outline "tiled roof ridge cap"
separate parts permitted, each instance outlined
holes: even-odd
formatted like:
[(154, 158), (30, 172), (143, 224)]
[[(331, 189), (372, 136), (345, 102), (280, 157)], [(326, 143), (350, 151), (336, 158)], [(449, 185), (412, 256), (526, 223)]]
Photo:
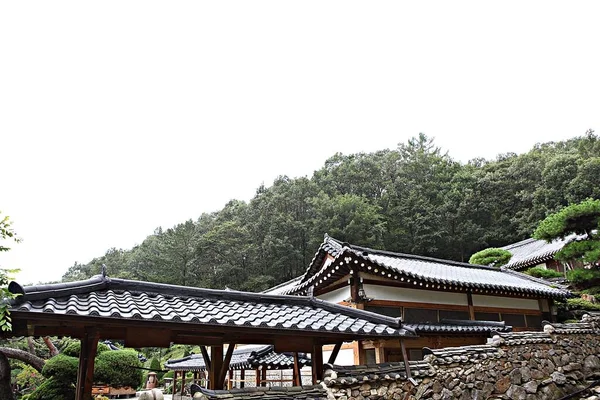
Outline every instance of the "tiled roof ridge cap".
[(257, 293), (260, 293), (269, 294), (269, 292), (273, 291), (291, 283), (295, 281), (297, 281), (301, 279), (304, 275), (301, 275), (281, 283), (275, 286), (269, 288), (263, 291)]
[(532, 276), (506, 267), (507, 266), (503, 266), (499, 268), (505, 272), (519, 277), (525, 279), (541, 284), (545, 285), (553, 289), (554, 289), (566, 292), (566, 295), (573, 296), (573, 295), (567, 288), (567, 286), (559, 284), (549, 282), (541, 278), (537, 278)]
[(265, 345), (265, 346), (256, 350), (251, 351), (247, 361), (250, 363), (254, 360), (263, 356), (275, 350), (273, 345)]
[(528, 238), (514, 243), (509, 244), (500, 248), (507, 250), (513, 249), (516, 248), (538, 241), (538, 239), (532, 238)]
[(58, 283), (43, 285), (28, 286), (24, 287), (13, 281), (9, 286), (9, 290), (14, 294), (23, 294), (18, 297), (12, 302), (19, 303), (26, 300), (33, 300), (44, 299), (50, 297), (61, 297), (87, 293), (98, 290), (102, 290), (108, 287), (111, 282), (111, 278), (102, 274), (98, 274), (86, 280), (62, 283)]

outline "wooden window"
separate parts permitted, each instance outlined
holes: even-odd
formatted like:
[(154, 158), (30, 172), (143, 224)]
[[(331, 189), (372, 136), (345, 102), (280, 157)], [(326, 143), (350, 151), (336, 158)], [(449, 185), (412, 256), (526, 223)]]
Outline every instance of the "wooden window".
[(419, 361), (423, 359), (423, 354), (422, 349), (408, 349), (408, 356), (410, 361)]
[(542, 316), (538, 315), (526, 315), (526, 319), (527, 327), (538, 330), (542, 330)]
[(502, 313), (501, 317), (504, 322), (508, 325), (515, 327), (524, 327), (526, 326), (525, 321), (525, 315), (521, 314), (514, 314)]
[(441, 310), (439, 311), (439, 315), (440, 323), (443, 319), (462, 320), (468, 320), (470, 319), (469, 312), (467, 311), (461, 311), (445, 310)]
[(366, 364), (376, 364), (376, 362), (375, 349), (367, 349), (365, 350), (366, 360)]
[(434, 322), (438, 322), (438, 310), (432, 309), (408, 308), (404, 307), (404, 316), (403, 321), (409, 323), (419, 323)]
[(491, 313), (479, 312), (475, 312), (475, 319), (479, 321), (500, 321), (500, 317), (499, 313)]
[(366, 306), (364, 310), (392, 317), (401, 317), (402, 315), (402, 308), (400, 307), (395, 307), (375, 306)]

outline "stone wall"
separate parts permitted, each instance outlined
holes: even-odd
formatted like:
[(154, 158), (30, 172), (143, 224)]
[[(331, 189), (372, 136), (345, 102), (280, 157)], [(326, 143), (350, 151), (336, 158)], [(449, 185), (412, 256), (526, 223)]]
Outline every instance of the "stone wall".
[(325, 371), (324, 384), (328, 389), (328, 395), (331, 400), (367, 400), (388, 399), (399, 400), (434, 399), (520, 399), (524, 400), (557, 399), (585, 388), (591, 381), (600, 377), (600, 317), (585, 315), (582, 322), (570, 324), (546, 324), (543, 332), (498, 333), (494, 335), (489, 344), (440, 349), (425, 349), (424, 361), (410, 362), (411, 379), (407, 379), (404, 363), (388, 363), (375, 365), (346, 367), (330, 366)]

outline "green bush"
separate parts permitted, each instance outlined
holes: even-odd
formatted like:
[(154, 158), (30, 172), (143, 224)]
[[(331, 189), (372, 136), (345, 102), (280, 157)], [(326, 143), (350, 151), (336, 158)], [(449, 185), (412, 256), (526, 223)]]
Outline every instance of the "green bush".
[(142, 366), (135, 351), (131, 350), (119, 350), (115, 351), (102, 352), (96, 359), (96, 364), (94, 378), (95, 383), (105, 383), (115, 387), (129, 386), (135, 388), (139, 386), (143, 375), (142, 370), (138, 368)]
[(39, 386), (37, 390), (30, 394), (28, 400), (71, 400), (75, 399), (75, 388), (74, 384), (66, 384), (57, 380), (54, 378), (49, 378)]
[(18, 374), (16, 377), (16, 381), (22, 391), (30, 391), (34, 390), (42, 384), (45, 378), (36, 370), (32, 366), (26, 365)]
[[(74, 341), (76, 342), (71, 343), (63, 350), (62, 354), (69, 356), (78, 358), (79, 357), (81, 345), (79, 341)], [(100, 354), (106, 351), (110, 350), (110, 349), (106, 344), (99, 342), (97, 348), (97, 354)]]
[(597, 285), (600, 281), (600, 271), (595, 269), (575, 269), (567, 272), (567, 279), (575, 286), (579, 288), (589, 288)]
[(54, 378), (57, 382), (72, 383), (76, 381), (79, 360), (75, 357), (68, 356), (64, 354), (60, 354), (46, 361), (42, 370), (42, 375), (47, 378)]
[(572, 299), (567, 299), (567, 305), (570, 310), (581, 310), (596, 311), (600, 310), (600, 304), (593, 303), (582, 299), (580, 298), (574, 298)]
[(546, 269), (542, 267), (533, 267), (524, 272), (531, 276), (539, 278), (546, 278), (544, 279), (561, 277), (564, 275), (563, 274), (557, 271), (549, 269)]
[(509, 251), (499, 248), (487, 248), (476, 253), (471, 256), (469, 260), (469, 264), (490, 265), (495, 267), (499, 267), (508, 263), (512, 255)]

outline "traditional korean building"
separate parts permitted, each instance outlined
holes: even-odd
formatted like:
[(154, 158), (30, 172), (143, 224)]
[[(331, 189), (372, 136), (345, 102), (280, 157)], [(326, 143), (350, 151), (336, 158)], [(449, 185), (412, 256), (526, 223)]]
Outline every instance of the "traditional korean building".
[(502, 247), (502, 249), (509, 251), (512, 255), (511, 259), (504, 267), (512, 270), (523, 271), (533, 267), (541, 267), (554, 270), (559, 272), (563, 272), (575, 266), (563, 263), (554, 259), (554, 255), (563, 248), (563, 246), (578, 236), (572, 235), (564, 239), (557, 239), (549, 243), (544, 240), (538, 240), (531, 238)]
[[(236, 348), (233, 352), (228, 369), (227, 385), (229, 389), (233, 388), (256, 387), (271, 385), (280, 386), (291, 386), (295, 379), (294, 372), (294, 353), (276, 353), (273, 345), (250, 345)], [(165, 369), (174, 371), (174, 385), (178, 378), (183, 379), (185, 373), (193, 372), (193, 382), (206, 387), (207, 368), (204, 356), (200, 354), (192, 354), (182, 358), (168, 360), (165, 364)], [(299, 373), (304, 366), (311, 366), (311, 360), (306, 353), (298, 353)], [(311, 371), (304, 371), (304, 381), (310, 381)], [(302, 376), (297, 380), (302, 382)]]
[[(420, 336), (406, 341), (409, 359), (418, 361), (422, 356), (422, 349), (485, 343), (492, 331), (529, 330), (540, 330), (543, 320), (553, 320), (556, 312), (553, 301), (571, 296), (567, 289), (558, 285), (550, 286), (547, 282), (512, 270), (468, 264), (454, 261), (376, 250), (346, 243), (326, 236), (304, 275), (265, 291), (271, 294), (311, 296), (330, 302), (402, 319), (404, 327), (415, 331)], [(366, 340), (345, 344), (336, 362), (348, 364), (395, 361), (402, 359), (400, 348), (395, 342), (383, 340)]]

